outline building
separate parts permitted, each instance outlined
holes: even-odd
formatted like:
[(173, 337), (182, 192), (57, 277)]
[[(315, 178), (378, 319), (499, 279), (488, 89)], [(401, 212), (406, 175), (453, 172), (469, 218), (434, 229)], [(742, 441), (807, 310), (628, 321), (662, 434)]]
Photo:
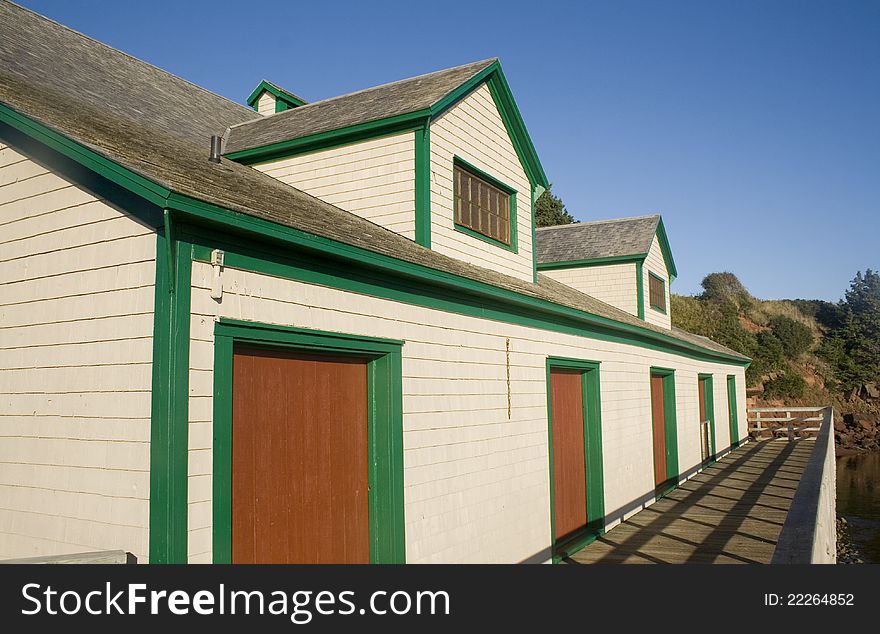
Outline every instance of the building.
[[(123, 548), (143, 562), (310, 561), (435, 562), (541, 562), (571, 551), (639, 509), (745, 437), (744, 356), (670, 325), (668, 289), (676, 270), (659, 216), (535, 231), (532, 205), (548, 183), (497, 59), (483, 61), (312, 103), (264, 80), (244, 107), (12, 4), (0, 0), (0, 491), (0, 558)], [(219, 140), (223, 157), (209, 158)]]

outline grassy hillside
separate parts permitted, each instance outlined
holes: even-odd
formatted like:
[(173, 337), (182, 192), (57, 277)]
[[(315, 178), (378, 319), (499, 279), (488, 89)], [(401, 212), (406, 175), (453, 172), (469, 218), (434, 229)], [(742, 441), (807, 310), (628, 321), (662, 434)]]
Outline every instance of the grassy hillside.
[(747, 383), (762, 405), (806, 405), (833, 404), (839, 413), (880, 413), (880, 276), (869, 270), (855, 278), (843, 301), (835, 304), (818, 300), (761, 300), (753, 297), (733, 273), (712, 273), (703, 280), (703, 293), (696, 296), (672, 295), (672, 317), (674, 325), (713, 339), (751, 357), (754, 361), (747, 371)]

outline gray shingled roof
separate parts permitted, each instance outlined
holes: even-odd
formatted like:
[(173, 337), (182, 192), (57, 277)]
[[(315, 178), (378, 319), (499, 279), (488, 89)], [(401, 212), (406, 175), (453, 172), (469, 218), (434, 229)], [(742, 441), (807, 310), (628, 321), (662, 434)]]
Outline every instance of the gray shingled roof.
[(495, 61), (490, 59), (379, 86), (340, 96), (311, 103), (265, 118), (232, 127), (225, 142), (224, 153), (230, 153), (303, 137), (390, 117), (412, 113), (428, 108)]
[(536, 229), (536, 247), (538, 263), (551, 263), (646, 254), (649, 250), (660, 220), (660, 215), (651, 215), (630, 218), (578, 223)]
[(537, 285), (433, 252), (397, 234), (300, 191), (254, 169), (225, 159), (219, 164), (208, 162), (209, 136), (223, 128), (259, 115), (249, 108), (238, 105), (4, 0), (0, 0), (0, 102), (155, 183), (174, 191), (231, 210), (406, 261), (610, 319), (662, 333), (719, 352), (741, 356), (726, 347), (677, 329), (670, 331), (646, 323), (622, 311), (540, 274)]

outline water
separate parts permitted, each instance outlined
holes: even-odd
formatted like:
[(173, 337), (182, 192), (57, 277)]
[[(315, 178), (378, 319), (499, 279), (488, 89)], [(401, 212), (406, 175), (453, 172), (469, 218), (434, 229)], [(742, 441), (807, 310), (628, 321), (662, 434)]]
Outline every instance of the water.
[(837, 511), (848, 520), (853, 544), (860, 550), (867, 563), (880, 563), (880, 451), (837, 458)]

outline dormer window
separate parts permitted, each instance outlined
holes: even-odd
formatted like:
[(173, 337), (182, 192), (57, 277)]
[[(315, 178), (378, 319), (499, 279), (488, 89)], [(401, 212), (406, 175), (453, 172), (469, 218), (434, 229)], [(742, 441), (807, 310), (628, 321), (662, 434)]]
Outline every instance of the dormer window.
[(453, 181), (454, 187), (454, 220), (456, 229), (505, 248), (515, 250), (515, 230), (512, 226), (515, 221), (515, 191), (474, 167), (456, 158), (454, 165)]
[(667, 309), (666, 304), (666, 297), (665, 280), (649, 271), (649, 301), (651, 308), (659, 311), (665, 313)]

